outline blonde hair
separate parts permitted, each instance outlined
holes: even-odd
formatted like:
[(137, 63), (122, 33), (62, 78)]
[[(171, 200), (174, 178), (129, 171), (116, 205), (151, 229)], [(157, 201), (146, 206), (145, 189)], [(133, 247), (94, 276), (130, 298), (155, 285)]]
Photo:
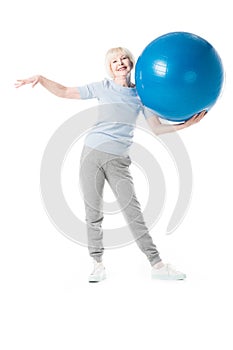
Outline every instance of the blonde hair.
[(122, 54), (127, 56), (129, 59), (132, 65), (132, 69), (134, 67), (135, 61), (135, 60), (132, 54), (127, 48), (121, 47), (115, 47), (117, 48), (112, 48), (107, 51), (105, 58), (105, 64), (107, 72), (110, 77), (114, 77), (113, 76), (111, 68), (111, 61), (116, 55), (117, 54), (122, 53)]

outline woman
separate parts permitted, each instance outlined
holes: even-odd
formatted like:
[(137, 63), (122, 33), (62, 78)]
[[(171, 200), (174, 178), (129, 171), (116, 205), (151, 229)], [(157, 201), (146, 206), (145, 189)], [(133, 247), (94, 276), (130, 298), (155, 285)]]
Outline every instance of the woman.
[(84, 197), (86, 216), (89, 253), (94, 262), (94, 269), (89, 277), (89, 282), (98, 282), (106, 279), (106, 274), (102, 259), (104, 250), (102, 225), (103, 217), (103, 188), (106, 179), (117, 198), (123, 214), (139, 247), (148, 259), (152, 267), (152, 278), (182, 280), (186, 278), (185, 274), (178, 271), (168, 264), (164, 264), (145, 224), (139, 203), (136, 197), (133, 183), (129, 168), (131, 162), (128, 152), (132, 142), (133, 132), (138, 114), (142, 112), (151, 129), (156, 135), (180, 130), (197, 123), (204, 117), (207, 111), (202, 111), (183, 123), (177, 124), (162, 124), (157, 116), (142, 104), (137, 94), (136, 87), (131, 81), (131, 72), (134, 66), (134, 60), (130, 51), (125, 48), (120, 47), (109, 50), (106, 55), (106, 68), (112, 79), (105, 79), (99, 82), (77, 87), (66, 87), (39, 75), (26, 79), (17, 81), (16, 87), (20, 87), (26, 84), (32, 84), (33, 88), (38, 82), (52, 93), (59, 97), (74, 99), (84, 99), (97, 98), (101, 106), (99, 119), (97, 123), (89, 132), (86, 138), (81, 158), (80, 171), (80, 181)]

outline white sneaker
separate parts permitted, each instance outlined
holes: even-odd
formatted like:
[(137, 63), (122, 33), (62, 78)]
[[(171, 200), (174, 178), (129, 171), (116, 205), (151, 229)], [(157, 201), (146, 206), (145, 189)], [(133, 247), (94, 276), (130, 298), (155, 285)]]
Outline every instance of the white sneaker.
[(105, 279), (106, 279), (106, 275), (105, 268), (102, 262), (98, 262), (94, 260), (94, 268), (92, 272), (89, 276), (89, 282), (99, 282)]
[(160, 268), (158, 268), (152, 267), (152, 270), (151, 275), (153, 279), (168, 280), (184, 280), (186, 277), (187, 276), (183, 273), (177, 270), (169, 264), (164, 264), (164, 266)]

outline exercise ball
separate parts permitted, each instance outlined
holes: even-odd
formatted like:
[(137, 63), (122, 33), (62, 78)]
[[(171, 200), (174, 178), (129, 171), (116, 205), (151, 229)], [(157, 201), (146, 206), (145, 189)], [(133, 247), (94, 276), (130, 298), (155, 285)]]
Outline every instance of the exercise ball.
[(194, 34), (185, 32), (173, 32), (160, 36), (147, 45), (137, 60), (135, 68), (135, 81), (138, 94), (143, 104), (153, 110), (159, 117), (169, 120), (178, 122), (187, 120), (197, 113), (203, 110), (209, 110), (216, 102), (221, 92), (224, 78), (224, 72), (222, 63), (220, 57), (212, 45), (204, 39)]

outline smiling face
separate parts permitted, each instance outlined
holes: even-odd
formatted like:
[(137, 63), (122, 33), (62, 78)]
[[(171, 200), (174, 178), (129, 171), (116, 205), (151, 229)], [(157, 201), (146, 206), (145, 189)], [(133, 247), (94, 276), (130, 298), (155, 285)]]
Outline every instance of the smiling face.
[(118, 53), (111, 59), (110, 64), (110, 68), (114, 77), (125, 77), (129, 75), (132, 69), (132, 64), (128, 56), (123, 53)]
[(113, 48), (108, 51), (106, 55), (106, 62), (105, 60), (107, 70), (110, 76), (114, 78), (121, 78), (129, 76), (130, 73), (134, 65), (134, 59), (131, 53), (128, 49), (121, 47), (117, 47), (119, 48)]

